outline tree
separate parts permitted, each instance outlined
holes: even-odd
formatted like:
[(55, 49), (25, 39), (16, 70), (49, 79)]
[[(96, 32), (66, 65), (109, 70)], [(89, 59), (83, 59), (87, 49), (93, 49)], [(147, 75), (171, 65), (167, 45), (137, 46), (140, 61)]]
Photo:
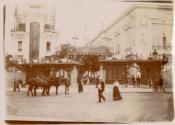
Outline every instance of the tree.
[(72, 46), (69, 44), (63, 44), (62, 43), (61, 48), (58, 55), (60, 59), (61, 58), (64, 58), (70, 55), (68, 54), (74, 52), (75, 52), (76, 49)]
[(61, 47), (61, 49), (58, 56), (60, 57), (58, 58), (65, 58), (68, 54), (69, 49), (71, 45), (69, 44), (62, 44)]
[(12, 55), (7, 55), (5, 58), (5, 67), (7, 71), (10, 67), (15, 67), (19, 69), (22, 69), (22, 65), (21, 67), (16, 60), (14, 60)]
[(93, 55), (86, 55), (85, 57), (84, 55), (83, 62), (85, 67), (85, 71), (86, 70), (93, 72), (93, 73), (99, 70), (100, 64), (98, 57), (99, 56)]

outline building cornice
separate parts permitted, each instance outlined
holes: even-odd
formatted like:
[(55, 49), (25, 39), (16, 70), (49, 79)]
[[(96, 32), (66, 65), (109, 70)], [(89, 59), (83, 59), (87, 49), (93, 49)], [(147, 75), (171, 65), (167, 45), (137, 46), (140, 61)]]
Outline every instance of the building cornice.
[(99, 38), (101, 37), (101, 35), (105, 33), (118, 23), (119, 23), (119, 21), (123, 19), (126, 15), (130, 15), (135, 9), (142, 8), (158, 9), (171, 10), (173, 10), (173, 4), (171, 3), (155, 3), (157, 4), (153, 3), (146, 3), (142, 4), (144, 3), (140, 4), (141, 3), (137, 4), (139, 3), (136, 4), (132, 6), (128, 9), (122, 13), (120, 17), (117, 18), (119, 19), (117, 19), (109, 26), (104, 30), (100, 32), (97, 36), (88, 43), (87, 42), (86, 46), (89, 44), (91, 44)]

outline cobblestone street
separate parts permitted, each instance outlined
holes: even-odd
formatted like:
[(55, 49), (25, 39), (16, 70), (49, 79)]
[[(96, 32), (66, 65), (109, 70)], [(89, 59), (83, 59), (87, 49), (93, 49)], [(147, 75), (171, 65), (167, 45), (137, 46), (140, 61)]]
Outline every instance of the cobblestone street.
[(10, 90), (6, 92), (6, 110), (7, 114), (6, 119), (15, 120), (36, 120), (69, 121), (84, 121), (89, 122), (87, 121), (102, 122), (114, 122), (127, 123), (131, 122), (158, 121), (170, 121), (173, 117), (173, 112), (172, 93), (159, 93), (151, 92), (151, 89), (144, 89), (148, 91), (144, 91), (143, 89), (137, 92), (132, 92), (133, 88), (128, 88), (128, 92), (126, 88), (121, 88), (122, 95), (123, 99), (122, 101), (113, 102), (112, 98), (112, 94), (111, 90), (112, 86), (106, 86), (106, 90), (104, 94), (107, 98), (106, 102), (98, 103), (97, 91), (95, 86), (89, 85), (84, 86), (84, 93), (78, 94), (76, 88), (70, 88), (70, 95), (64, 95), (64, 88), (62, 85), (59, 89), (59, 95), (55, 95), (55, 90), (54, 86), (51, 90), (51, 95), (46, 97), (41, 96), (41, 90), (38, 90), (38, 96), (34, 97), (27, 97), (27, 89), (23, 88), (21, 92), (15, 92), (10, 91)]

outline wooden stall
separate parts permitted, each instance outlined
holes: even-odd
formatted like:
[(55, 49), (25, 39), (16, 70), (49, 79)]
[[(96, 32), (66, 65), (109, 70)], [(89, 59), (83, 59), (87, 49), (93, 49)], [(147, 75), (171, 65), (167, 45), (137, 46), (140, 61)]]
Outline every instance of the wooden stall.
[(127, 79), (128, 72), (127, 72), (129, 67), (135, 63), (136, 64), (140, 67), (141, 73), (141, 84), (146, 84), (147, 80), (150, 79), (158, 80), (159, 79), (162, 77), (162, 72), (164, 65), (163, 61), (161, 60), (102, 60), (100, 61), (101, 67), (104, 69), (101, 71), (105, 72), (102, 74), (106, 74), (103, 77), (106, 83), (112, 83), (113, 80), (118, 80), (121, 84), (127, 83), (128, 77)]
[(40, 76), (49, 77), (49, 76), (54, 74), (54, 75), (63, 77), (67, 77), (71, 79), (71, 83), (75, 85), (76, 85), (77, 81), (77, 77), (78, 73), (82, 66), (81, 64), (71, 63), (42, 63), (43, 64), (35, 63), (37, 64), (33, 63), (29, 63), (27, 64), (21, 64), (21, 65), (23, 68), (23, 72), (27, 73), (26, 74), (26, 81), (31, 78), (33, 78), (37, 76)]

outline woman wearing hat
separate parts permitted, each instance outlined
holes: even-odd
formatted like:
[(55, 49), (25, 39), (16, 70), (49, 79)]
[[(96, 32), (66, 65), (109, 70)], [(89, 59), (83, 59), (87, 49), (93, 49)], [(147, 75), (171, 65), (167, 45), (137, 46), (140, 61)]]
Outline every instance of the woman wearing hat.
[(81, 77), (79, 78), (78, 79), (78, 91), (79, 93), (83, 92), (83, 78)]
[(119, 87), (119, 83), (116, 79), (114, 82), (113, 93), (113, 99), (114, 101), (119, 100), (123, 99), (122, 98), (120, 94)]

